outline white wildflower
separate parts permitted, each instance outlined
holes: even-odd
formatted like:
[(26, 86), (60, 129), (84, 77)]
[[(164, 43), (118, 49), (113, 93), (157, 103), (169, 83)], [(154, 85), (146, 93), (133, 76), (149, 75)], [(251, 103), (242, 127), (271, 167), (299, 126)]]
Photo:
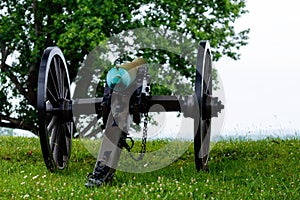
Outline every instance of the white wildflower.
[(32, 180), (33, 180), (39, 177), (39, 175), (37, 175), (33, 177)]

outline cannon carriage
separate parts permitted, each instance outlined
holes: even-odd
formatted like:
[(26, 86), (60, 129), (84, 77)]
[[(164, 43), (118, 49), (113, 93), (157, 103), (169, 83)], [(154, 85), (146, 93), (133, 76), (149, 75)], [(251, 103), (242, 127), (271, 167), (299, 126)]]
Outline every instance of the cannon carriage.
[[(211, 119), (218, 116), (224, 107), (221, 101), (216, 97), (212, 97), (212, 64), (210, 47), (208, 41), (202, 41), (199, 45), (197, 52), (194, 93), (189, 95), (183, 96), (162, 95), (158, 96), (151, 94), (151, 78), (148, 72), (148, 66), (146, 62), (140, 63), (132, 68), (128, 67), (114, 68), (107, 74), (106, 85), (104, 91), (103, 97), (75, 99), (71, 99), (71, 89), (67, 66), (64, 56), (58, 47), (50, 47), (45, 50), (40, 65), (38, 81), (38, 94), (37, 98), (38, 106), (38, 117), (40, 141), (43, 155), (46, 166), (51, 172), (57, 169), (64, 169), (67, 165), (71, 154), (72, 138), (76, 130), (73, 118), (73, 113), (74, 109), (82, 111), (85, 114), (96, 114), (102, 117), (104, 130), (109, 130), (117, 121), (111, 113), (118, 113), (118, 110), (127, 110), (127, 114), (132, 116), (134, 123), (141, 123), (141, 117), (147, 115), (153, 105), (160, 104), (164, 112), (172, 112), (176, 111), (181, 113), (186, 117), (194, 118), (194, 144), (195, 164), (197, 170), (207, 170), (208, 166), (211, 128)], [(120, 136), (117, 140), (117, 145), (123, 142), (123, 147), (126, 145)], [(147, 142), (145, 133), (142, 139), (143, 143)], [(145, 154), (145, 147), (141, 150), (141, 154)], [(114, 90), (116, 95), (113, 101), (112, 99)], [(126, 94), (127, 90), (133, 91)], [(133, 68), (135, 70), (132, 76), (132, 73)]]

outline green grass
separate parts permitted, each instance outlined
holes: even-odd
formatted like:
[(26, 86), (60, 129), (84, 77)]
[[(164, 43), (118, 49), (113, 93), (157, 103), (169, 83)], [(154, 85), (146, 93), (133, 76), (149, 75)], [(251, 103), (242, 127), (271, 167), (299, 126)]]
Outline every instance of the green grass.
[(217, 142), (211, 152), (210, 173), (195, 171), (192, 147), (174, 163), (162, 169), (152, 172), (135, 174), (117, 171), (113, 183), (100, 188), (88, 189), (84, 187), (86, 174), (92, 171), (95, 160), (79, 141), (74, 140), (71, 159), (67, 169), (56, 173), (49, 173), (44, 165), (38, 139), (8, 137), (0, 137), (0, 164), (1, 168), (0, 191), (0, 199), (118, 199), (300, 199), (300, 140), (289, 140), (271, 139), (259, 141), (233, 141)]

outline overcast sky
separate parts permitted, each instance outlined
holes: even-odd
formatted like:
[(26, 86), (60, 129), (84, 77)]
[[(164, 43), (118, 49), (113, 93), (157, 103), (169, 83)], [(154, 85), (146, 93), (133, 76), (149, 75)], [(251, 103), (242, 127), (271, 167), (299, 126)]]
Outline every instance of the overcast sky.
[(275, 0), (254, 1), (252, 0), (247, 2), (247, 7), (250, 12), (239, 20), (236, 24), (237, 29), (240, 30), (249, 27), (251, 30), (249, 44), (241, 49), (242, 58), (238, 61), (234, 61), (229, 59), (222, 59), (214, 65), (218, 69), (224, 85), (226, 98), (226, 117), (224, 125), (224, 130), (263, 129), (300, 129), (300, 64), (299, 60), (300, 56), (300, 1), (294, 0), (287, 0), (283, 1)]

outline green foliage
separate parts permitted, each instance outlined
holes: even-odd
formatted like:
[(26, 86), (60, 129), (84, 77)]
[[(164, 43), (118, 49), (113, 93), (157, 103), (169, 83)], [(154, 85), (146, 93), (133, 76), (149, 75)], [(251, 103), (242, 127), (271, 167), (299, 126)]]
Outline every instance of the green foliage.
[[(185, 154), (169, 166), (157, 171), (136, 174), (117, 171), (112, 184), (100, 188), (88, 189), (84, 187), (85, 177), (94, 168), (95, 158), (89, 154), (80, 141), (74, 140), (71, 159), (67, 169), (52, 174), (47, 171), (43, 161), (38, 139), (8, 137), (0, 137), (0, 151), (1, 179), (0, 186), (1, 190), (0, 199), (83, 199), (203, 199), (299, 199), (300, 181), (299, 159), (300, 155), (300, 140), (269, 139), (260, 141), (225, 141), (216, 143), (211, 151), (210, 168), (209, 173), (195, 171), (193, 150), (192, 145)], [(161, 148), (166, 145), (166, 140), (149, 142), (149, 151)]]
[[(20, 1), (14, 0), (2, 0), (0, 4), (0, 53), (1, 57), (0, 70), (0, 116), (18, 119), (27, 123), (27, 129), (34, 131), (37, 125), (35, 108), (37, 104), (36, 99), (37, 77), (41, 56), (46, 47), (56, 45), (60, 46), (67, 60), (71, 80), (75, 79), (78, 70), (88, 53), (101, 42), (114, 35), (126, 30), (142, 27), (161, 27), (179, 32), (198, 41), (203, 40), (209, 40), (213, 48), (213, 59), (217, 60), (224, 55), (235, 59), (239, 58), (238, 48), (247, 44), (249, 29), (236, 33), (233, 24), (240, 17), (247, 12), (245, 8), (245, 0), (206, 0), (202, 1), (190, 0), (166, 0), (162, 1), (154, 0), (143, 0), (139, 1), (131, 0), (119, 0), (115, 1), (109, 0), (24, 0)], [(162, 56), (167, 52), (150, 52), (146, 50), (141, 53), (148, 58), (155, 57), (159, 64), (169, 63), (186, 77), (190, 78), (193, 70), (192, 68), (187, 68), (182, 60), (175, 55), (167, 54), (168, 58)], [(12, 99), (18, 99), (20, 103), (14, 104)], [(14, 58), (13, 62), (9, 62), (9, 58)]]

